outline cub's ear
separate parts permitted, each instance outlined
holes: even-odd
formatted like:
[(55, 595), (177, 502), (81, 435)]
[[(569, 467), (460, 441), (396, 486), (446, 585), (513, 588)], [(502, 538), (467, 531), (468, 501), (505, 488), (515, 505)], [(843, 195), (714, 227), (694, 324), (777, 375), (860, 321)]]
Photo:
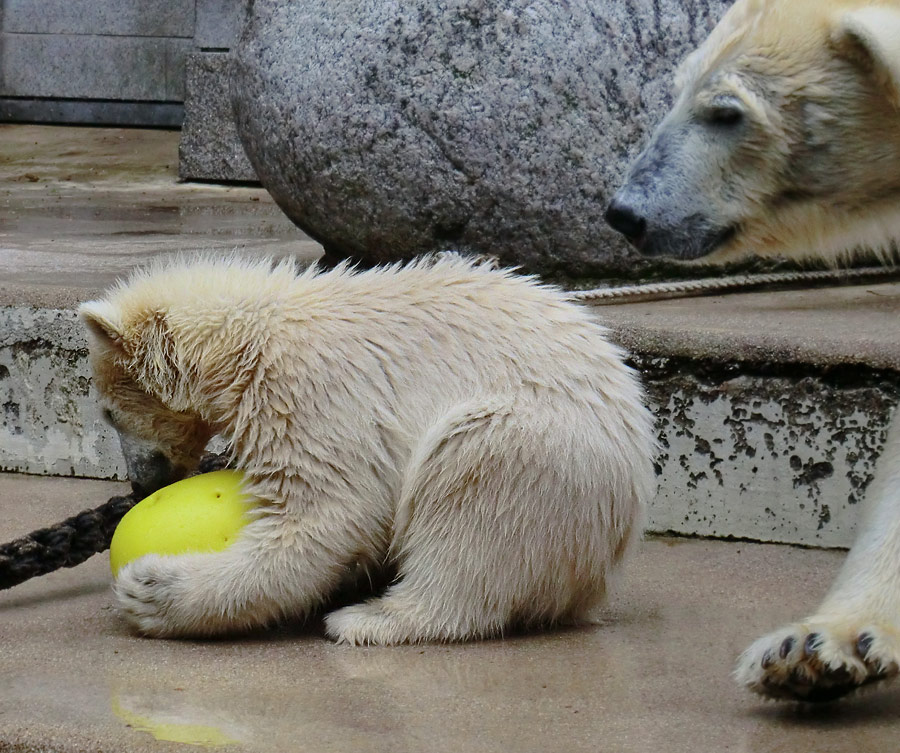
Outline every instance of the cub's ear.
[(106, 301), (99, 300), (83, 303), (78, 310), (79, 315), (85, 323), (88, 329), (92, 344), (102, 351), (124, 351), (123, 327), (116, 309)]
[(846, 13), (838, 17), (832, 33), (832, 41), (840, 53), (861, 63), (874, 75), (885, 88), (891, 102), (896, 106), (900, 106), (900, 10), (888, 6), (873, 5)]

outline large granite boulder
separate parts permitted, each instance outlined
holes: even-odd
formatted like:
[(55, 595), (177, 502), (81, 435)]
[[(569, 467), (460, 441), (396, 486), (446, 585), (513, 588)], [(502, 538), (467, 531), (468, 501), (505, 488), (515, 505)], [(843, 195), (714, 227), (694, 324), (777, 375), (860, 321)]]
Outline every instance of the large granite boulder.
[(347, 256), (371, 263), (408, 258), (422, 252), (452, 248), (490, 254), (531, 271), (574, 278), (621, 274), (637, 263), (634, 256), (603, 220), (605, 205), (646, 136), (671, 102), (671, 73), (677, 62), (703, 39), (729, 4), (728, 0), (405, 0), (254, 0), (238, 50), (232, 93), (239, 130), (247, 153), (263, 184), (293, 221), (324, 245), (330, 258)]

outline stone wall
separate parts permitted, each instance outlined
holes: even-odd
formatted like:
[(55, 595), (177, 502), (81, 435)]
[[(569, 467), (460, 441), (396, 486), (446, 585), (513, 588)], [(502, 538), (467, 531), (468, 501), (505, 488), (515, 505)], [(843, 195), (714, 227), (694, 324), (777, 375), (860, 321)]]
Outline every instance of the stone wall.
[(186, 60), (191, 53), (227, 49), (237, 36), (243, 8), (243, 0), (0, 0), (0, 121), (62, 122), (180, 127), (184, 114)]

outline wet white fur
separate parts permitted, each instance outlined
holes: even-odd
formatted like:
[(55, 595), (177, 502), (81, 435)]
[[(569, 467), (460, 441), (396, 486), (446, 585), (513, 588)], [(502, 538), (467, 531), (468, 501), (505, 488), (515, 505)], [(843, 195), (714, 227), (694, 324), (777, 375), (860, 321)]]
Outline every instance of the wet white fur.
[[(770, 65), (773, 82), (785, 74), (800, 93), (816, 89), (816, 97), (827, 105), (829, 98), (845, 103), (841, 114), (822, 127), (843, 129), (842, 153), (822, 149), (808, 157), (827, 176), (830, 160), (842, 158), (872, 180), (855, 183), (848, 181), (842, 207), (814, 197), (781, 210), (761, 206), (757, 222), (718, 257), (723, 258), (750, 253), (841, 261), (863, 249), (891, 258), (900, 240), (900, 203), (897, 192), (900, 148), (900, 3), (896, 0), (738, 0), (702, 47), (687, 60), (680, 74), (682, 86), (708, 77), (741, 57), (753, 61), (757, 72)], [(760, 638), (741, 655), (736, 671), (736, 680), (760, 694), (780, 697), (784, 688), (826, 688), (848, 682), (860, 685), (896, 675), (900, 666), (900, 426), (894, 421), (875, 478), (869, 490), (857, 540), (830, 592), (813, 615)], [(777, 91), (781, 83), (772, 84), (770, 108), (790, 107), (792, 94)], [(859, 62), (859, 67), (829, 68), (827, 62), (837, 54)], [(803, 650), (809, 635), (818, 636), (815, 658)], [(862, 654), (856, 645), (862, 636), (870, 640), (870, 649)], [(767, 146), (777, 152), (778, 143)]]
[[(294, 267), (235, 259), (182, 263), (141, 273), (81, 311), (92, 327), (98, 368), (111, 368), (103, 348), (120, 347), (129, 356), (116, 362), (145, 390), (174, 410), (195, 414), (232, 442), (237, 465), (247, 473), (260, 507), (238, 542), (223, 553), (145, 557), (123, 568), (114, 587), (121, 611), (140, 632), (153, 636), (214, 635), (307, 615), (324, 601), (355, 563), (371, 569), (392, 558), (400, 569), (398, 579), (382, 596), (328, 614), (327, 633), (336, 640), (356, 644), (459, 640), (497, 635), (517, 623), (540, 625), (582, 619), (602, 599), (610, 572), (639, 532), (645, 503), (653, 487), (651, 429), (637, 381), (588, 309), (569, 301), (563, 292), (514, 274), (450, 256), (358, 273), (345, 269), (297, 274)], [(110, 332), (111, 342), (97, 342), (98, 327)]]

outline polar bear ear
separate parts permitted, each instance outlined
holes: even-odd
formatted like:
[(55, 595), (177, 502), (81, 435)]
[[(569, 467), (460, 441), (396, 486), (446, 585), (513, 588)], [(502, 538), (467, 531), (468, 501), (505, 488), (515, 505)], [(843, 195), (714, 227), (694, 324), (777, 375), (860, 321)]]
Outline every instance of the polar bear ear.
[(93, 344), (101, 351), (124, 351), (124, 344), (123, 327), (117, 310), (108, 302), (100, 300), (87, 302), (81, 305), (77, 311), (86, 325)]
[(838, 19), (832, 35), (832, 40), (841, 52), (864, 63), (881, 81), (888, 90), (891, 101), (896, 105), (900, 105), (900, 10), (889, 7), (873, 5), (843, 14)]

